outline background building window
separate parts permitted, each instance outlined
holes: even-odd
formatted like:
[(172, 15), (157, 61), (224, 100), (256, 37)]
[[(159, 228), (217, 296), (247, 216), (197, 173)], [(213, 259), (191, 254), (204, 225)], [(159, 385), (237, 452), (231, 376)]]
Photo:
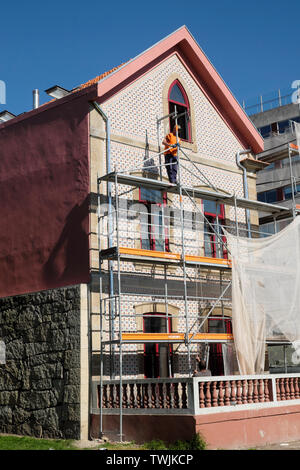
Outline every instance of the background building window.
[(283, 200), (283, 193), (282, 188), (276, 188), (274, 189), (258, 193), (257, 195), (257, 199), (258, 201), (272, 204), (272, 203), (277, 202)]
[[(185, 90), (177, 79), (171, 85), (169, 91), (168, 99), (169, 109), (169, 113), (173, 113), (176, 105), (177, 114), (186, 113), (178, 119), (178, 124), (181, 128), (179, 131), (179, 137), (183, 140), (191, 142), (191, 129), (189, 115), (190, 117), (190, 111), (189, 102)], [(172, 116), (170, 119), (170, 130), (172, 130), (175, 124), (175, 120)]]
[[(293, 195), (292, 187), (290, 185), (283, 188), (284, 198), (286, 200), (292, 199)], [(300, 192), (300, 184), (296, 184), (298, 185), (294, 186), (294, 196)]]

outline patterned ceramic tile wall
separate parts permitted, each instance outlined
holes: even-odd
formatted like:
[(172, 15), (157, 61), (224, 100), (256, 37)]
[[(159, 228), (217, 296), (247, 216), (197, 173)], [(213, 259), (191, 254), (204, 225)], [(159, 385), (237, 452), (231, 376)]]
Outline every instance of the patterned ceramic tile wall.
[[(111, 120), (111, 128), (113, 133), (142, 140), (145, 135), (147, 129), (149, 142), (157, 143), (156, 118), (163, 116), (163, 109), (162, 96), (164, 85), (169, 76), (175, 73), (183, 79), (194, 102), (196, 135), (192, 138), (197, 142), (198, 152), (214, 160), (225, 161), (235, 164), (235, 153), (241, 149), (241, 145), (237, 139), (200, 89), (188, 71), (176, 55), (174, 55), (147, 74), (103, 104), (103, 108)], [(163, 128), (159, 137), (163, 138)]]
[[(163, 88), (169, 76), (175, 73), (184, 81), (192, 98), (195, 117), (195, 134), (193, 138), (197, 145), (197, 153), (203, 157), (209, 158), (215, 165), (219, 162), (228, 164), (235, 167), (235, 153), (243, 147), (205, 96), (178, 57), (174, 55), (106, 102), (101, 106), (110, 118), (112, 134), (141, 141), (145, 139), (147, 129), (149, 142), (157, 146), (156, 118), (163, 116)], [(243, 196), (242, 176), (234, 172), (197, 164), (204, 177), (197, 172), (192, 164), (183, 157), (182, 180), (186, 186), (203, 185), (207, 179), (217, 188), (238, 196)], [(118, 171), (132, 172), (142, 170), (145, 151), (132, 145), (111, 141), (112, 169), (116, 164)], [(123, 316), (122, 331), (136, 332), (137, 324), (133, 306), (137, 303), (165, 300), (143, 295), (136, 296), (123, 295), (120, 308)], [(129, 378), (141, 374), (141, 349), (139, 345), (123, 345), (123, 374)], [(136, 231), (136, 219), (129, 223), (126, 218), (119, 220), (120, 244), (135, 248), (138, 235)], [(210, 302), (188, 301), (189, 328), (192, 333), (197, 331), (202, 307), (210, 306)], [(121, 274), (135, 273), (139, 270), (155, 279), (159, 276), (149, 267), (138, 267), (133, 263), (121, 263)], [(195, 230), (186, 233), (188, 240), (186, 247), (186, 253), (199, 254), (199, 236)], [(183, 375), (187, 373), (187, 356), (185, 347), (180, 345), (176, 365), (176, 374)], [(171, 299), (169, 303), (180, 308), (180, 316), (178, 320), (178, 332), (186, 332), (185, 306), (183, 300)], [(126, 199), (132, 202), (134, 198), (132, 188), (120, 186), (119, 193), (129, 192), (121, 197), (126, 201), (122, 205), (125, 212), (128, 205)], [(172, 240), (175, 247), (174, 251), (180, 251), (181, 239), (180, 225), (173, 228)], [(194, 204), (184, 197), (184, 210), (188, 213), (195, 212)], [(173, 278), (182, 281), (183, 273), (180, 267), (173, 271)], [(179, 196), (172, 195), (172, 206), (179, 208)], [(244, 222), (244, 211), (238, 210), (238, 221)], [(230, 208), (230, 216), (234, 222), (235, 216), (234, 208)], [(193, 345), (191, 349), (195, 355), (199, 346)], [(118, 318), (115, 322), (115, 332), (119, 331)], [(194, 276), (194, 270), (188, 269), (188, 276)], [(115, 357), (116, 375), (118, 372), (118, 361)], [(106, 336), (107, 337), (108, 323), (104, 324)], [(164, 133), (161, 125), (160, 142)], [(150, 152), (156, 162), (158, 162), (157, 156)], [(205, 297), (205, 287), (200, 294)], [(113, 198), (115, 193), (112, 185)], [(214, 281), (218, 282), (217, 274)], [(230, 305), (229, 301), (224, 305)]]

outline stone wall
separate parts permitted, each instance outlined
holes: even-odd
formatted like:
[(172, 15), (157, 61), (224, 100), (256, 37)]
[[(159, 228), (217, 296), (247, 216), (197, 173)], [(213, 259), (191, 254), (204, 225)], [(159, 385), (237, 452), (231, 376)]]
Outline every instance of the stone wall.
[(6, 365), (0, 365), (0, 432), (52, 438), (80, 438), (80, 286), (73, 286), (0, 299), (0, 338), (6, 345)]

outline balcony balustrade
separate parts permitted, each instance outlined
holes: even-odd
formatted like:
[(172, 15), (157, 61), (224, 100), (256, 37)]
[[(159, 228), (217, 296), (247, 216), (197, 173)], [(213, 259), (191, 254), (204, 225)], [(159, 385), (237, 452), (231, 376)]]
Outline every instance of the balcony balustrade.
[(92, 405), (92, 413), (114, 414), (120, 412), (120, 402), (123, 414), (137, 413), (158, 414), (170, 413), (175, 414), (198, 414), (256, 407), (273, 406), (279, 405), (283, 402), (300, 400), (300, 374), (274, 375), (241, 376), (231, 376), (159, 379), (120, 380), (103, 381), (102, 391), (98, 380), (93, 382)]

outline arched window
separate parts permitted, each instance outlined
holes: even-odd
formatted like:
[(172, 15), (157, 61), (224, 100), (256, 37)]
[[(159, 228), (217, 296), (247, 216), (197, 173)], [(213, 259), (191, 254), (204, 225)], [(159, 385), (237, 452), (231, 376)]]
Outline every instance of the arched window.
[[(183, 140), (187, 141), (191, 141), (191, 129), (189, 116), (190, 116), (189, 102), (186, 93), (184, 89), (178, 80), (175, 80), (171, 85), (169, 91), (168, 97), (169, 111), (170, 114), (174, 112), (176, 106), (177, 113), (182, 116), (177, 119), (178, 124), (181, 128), (179, 132), (179, 137)], [(170, 130), (172, 130), (175, 124), (175, 119), (172, 117), (170, 117)]]

